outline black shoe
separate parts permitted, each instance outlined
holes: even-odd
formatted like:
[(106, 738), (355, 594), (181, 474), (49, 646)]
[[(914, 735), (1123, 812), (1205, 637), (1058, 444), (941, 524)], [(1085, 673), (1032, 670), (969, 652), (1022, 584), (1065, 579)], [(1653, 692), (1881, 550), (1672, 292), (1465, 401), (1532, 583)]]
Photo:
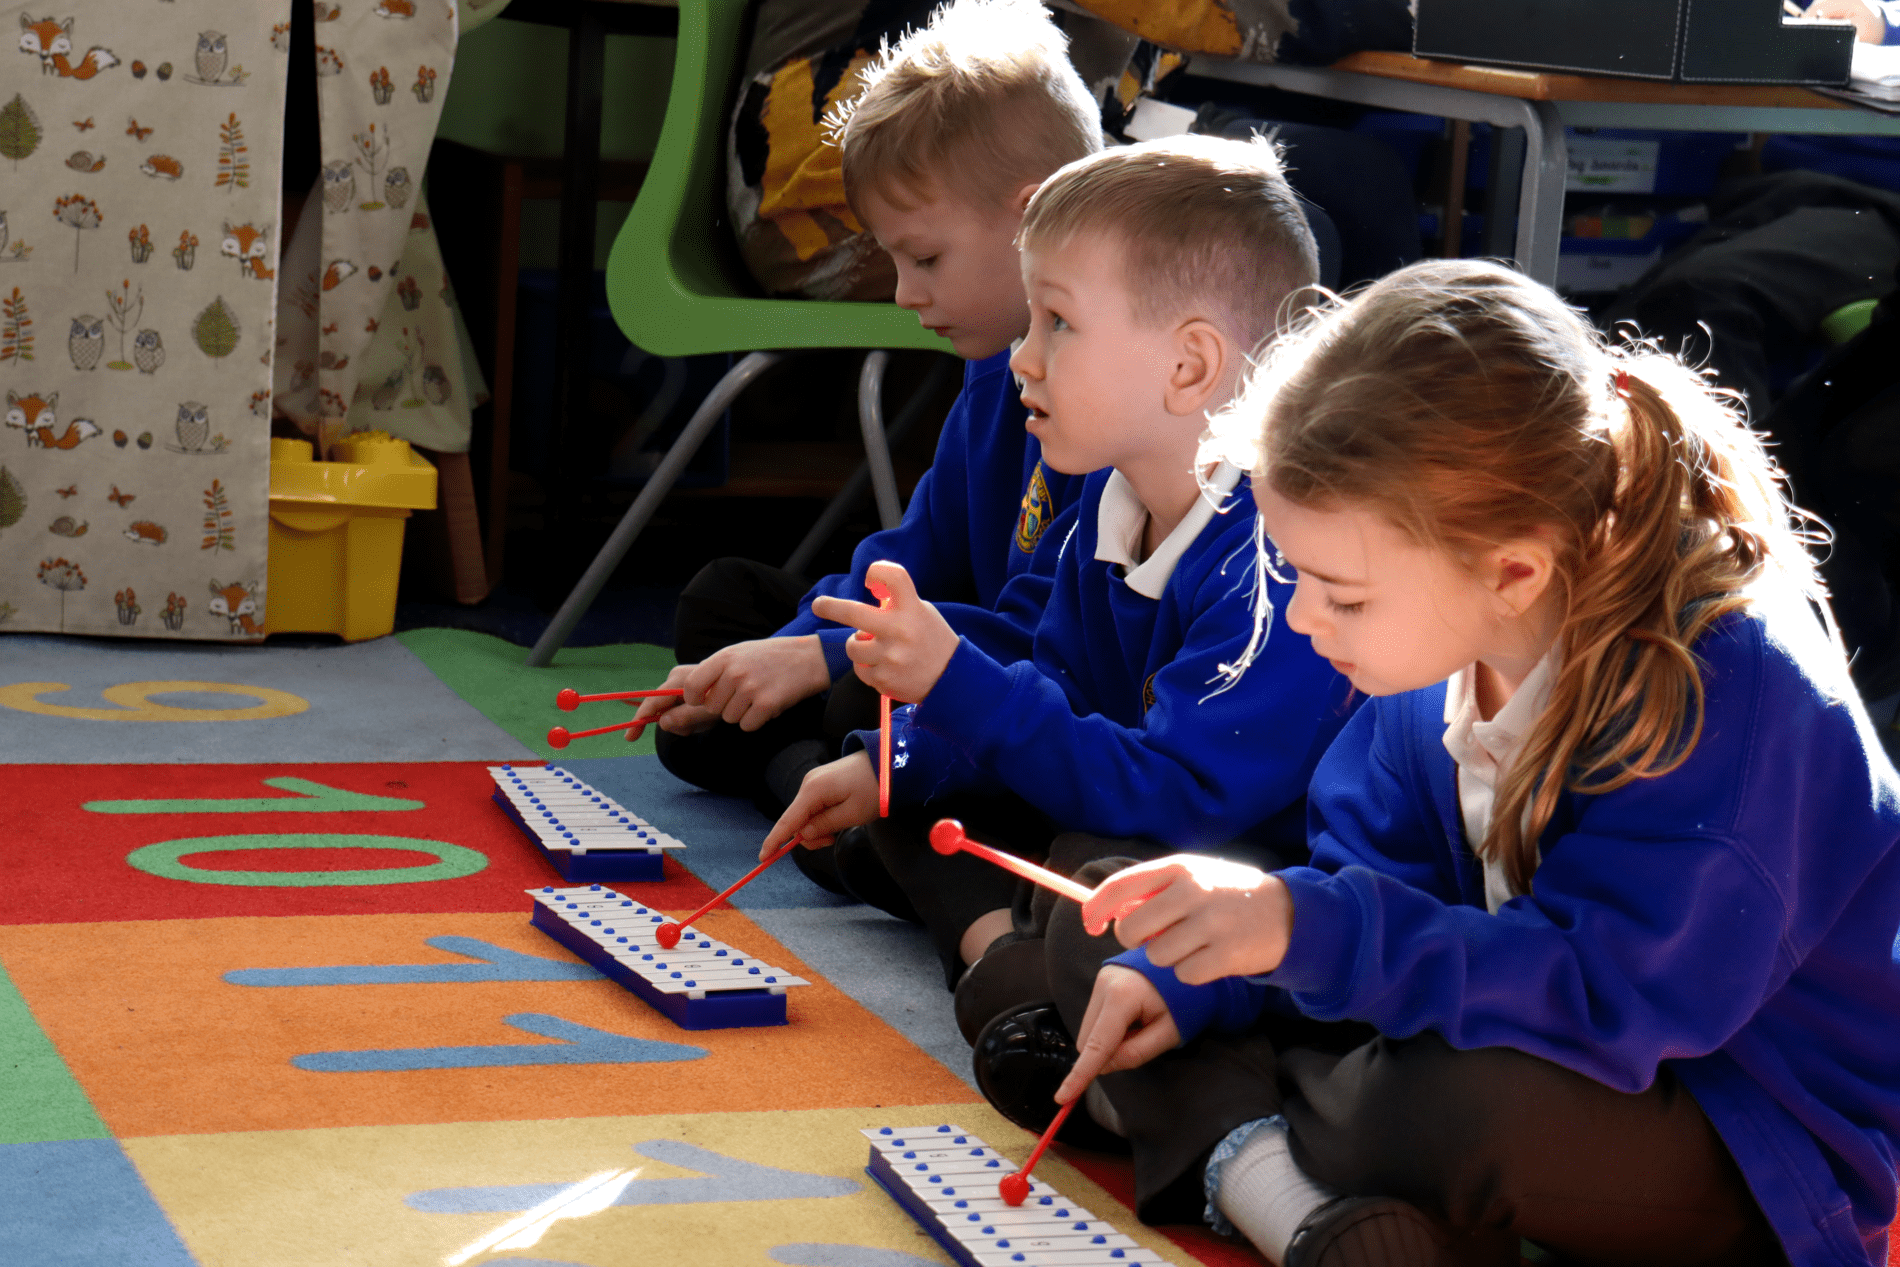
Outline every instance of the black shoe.
[[(1074, 1042), (1052, 1002), (1031, 1002), (996, 1015), (983, 1029), (974, 1043), (973, 1068), (978, 1089), (1002, 1115), (1020, 1127), (1038, 1135), (1049, 1126), (1059, 1108), (1052, 1096), (1078, 1057)], [(1072, 1112), (1056, 1136), (1062, 1142), (1099, 1151), (1128, 1152), (1128, 1142), (1095, 1122), (1084, 1105), (1081, 1112)]]
[(955, 1016), (962, 1035), (973, 1047), (984, 1027), (998, 1015), (1026, 1003), (1049, 1000), (1051, 993), (1041, 938), (1026, 938), (1012, 931), (997, 938), (978, 961), (966, 970), (955, 988)]
[(1486, 1232), (1470, 1237), (1458, 1236), (1414, 1206), (1393, 1197), (1340, 1197), (1309, 1213), (1289, 1242), (1284, 1261), (1285, 1267), (1497, 1267), (1518, 1262), (1516, 1237)]

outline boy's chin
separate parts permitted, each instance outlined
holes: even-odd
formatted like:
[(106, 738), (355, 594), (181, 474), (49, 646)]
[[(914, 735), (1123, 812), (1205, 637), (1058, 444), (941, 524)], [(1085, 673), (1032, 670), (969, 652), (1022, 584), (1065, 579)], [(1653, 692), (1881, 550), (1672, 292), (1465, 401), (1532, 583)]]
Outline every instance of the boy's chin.
[(1012, 340), (989, 334), (973, 334), (952, 333), (948, 339), (956, 355), (962, 359), (973, 361), (985, 360), (1007, 350)]

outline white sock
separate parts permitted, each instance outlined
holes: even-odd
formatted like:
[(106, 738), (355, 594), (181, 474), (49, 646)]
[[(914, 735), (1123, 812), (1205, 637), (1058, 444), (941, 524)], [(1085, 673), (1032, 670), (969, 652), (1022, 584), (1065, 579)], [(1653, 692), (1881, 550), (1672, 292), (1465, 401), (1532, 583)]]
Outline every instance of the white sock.
[(1336, 1191), (1318, 1184), (1301, 1172), (1290, 1156), (1285, 1120), (1275, 1117), (1265, 1121), (1248, 1136), (1238, 1152), (1224, 1162), (1218, 1176), (1219, 1184), (1212, 1201), (1216, 1209), (1274, 1263), (1282, 1263), (1292, 1235), (1315, 1209), (1340, 1195)]

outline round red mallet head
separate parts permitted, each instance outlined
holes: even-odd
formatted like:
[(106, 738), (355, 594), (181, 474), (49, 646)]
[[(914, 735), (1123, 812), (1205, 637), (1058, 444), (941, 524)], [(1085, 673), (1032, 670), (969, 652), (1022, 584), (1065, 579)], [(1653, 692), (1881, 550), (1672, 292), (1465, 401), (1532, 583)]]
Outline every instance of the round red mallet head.
[(1030, 1192), (1029, 1175), (1081, 1097), (1079, 1095), (1060, 1107), (1052, 1120), (1041, 1136), (1021, 1170), (1004, 1177), (998, 1182), (999, 1196), (1007, 1205), (1014, 1207), (1022, 1205)]
[(670, 921), (659, 926), (655, 931), (655, 939), (663, 949), (671, 950), (677, 947), (682, 935), (682, 925)]
[(959, 819), (946, 818), (940, 820), (931, 827), (929, 834), (929, 839), (932, 849), (941, 855), (950, 855), (959, 851), (967, 839), (964, 828)]
[(547, 740), (550, 746), (558, 750), (567, 748), (570, 740), (570, 735), (566, 727), (556, 726), (548, 731)]
[(572, 688), (565, 688), (558, 692), (556, 699), (556, 706), (563, 711), (575, 711), (581, 698), (578, 692)]

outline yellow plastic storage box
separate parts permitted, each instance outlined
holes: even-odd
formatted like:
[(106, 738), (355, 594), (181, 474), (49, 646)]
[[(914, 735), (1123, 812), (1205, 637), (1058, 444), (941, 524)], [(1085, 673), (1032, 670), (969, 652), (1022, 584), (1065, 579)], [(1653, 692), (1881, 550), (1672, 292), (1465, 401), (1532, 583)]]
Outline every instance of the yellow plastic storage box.
[(415, 509), (432, 509), (436, 504), (437, 472), (405, 442), (378, 431), (354, 434), (332, 447), (336, 461), (315, 462), (310, 441), (278, 438), (271, 440), (269, 556), (265, 633), (318, 632), (339, 634), (347, 642), (387, 635), (393, 630), (405, 521)]

